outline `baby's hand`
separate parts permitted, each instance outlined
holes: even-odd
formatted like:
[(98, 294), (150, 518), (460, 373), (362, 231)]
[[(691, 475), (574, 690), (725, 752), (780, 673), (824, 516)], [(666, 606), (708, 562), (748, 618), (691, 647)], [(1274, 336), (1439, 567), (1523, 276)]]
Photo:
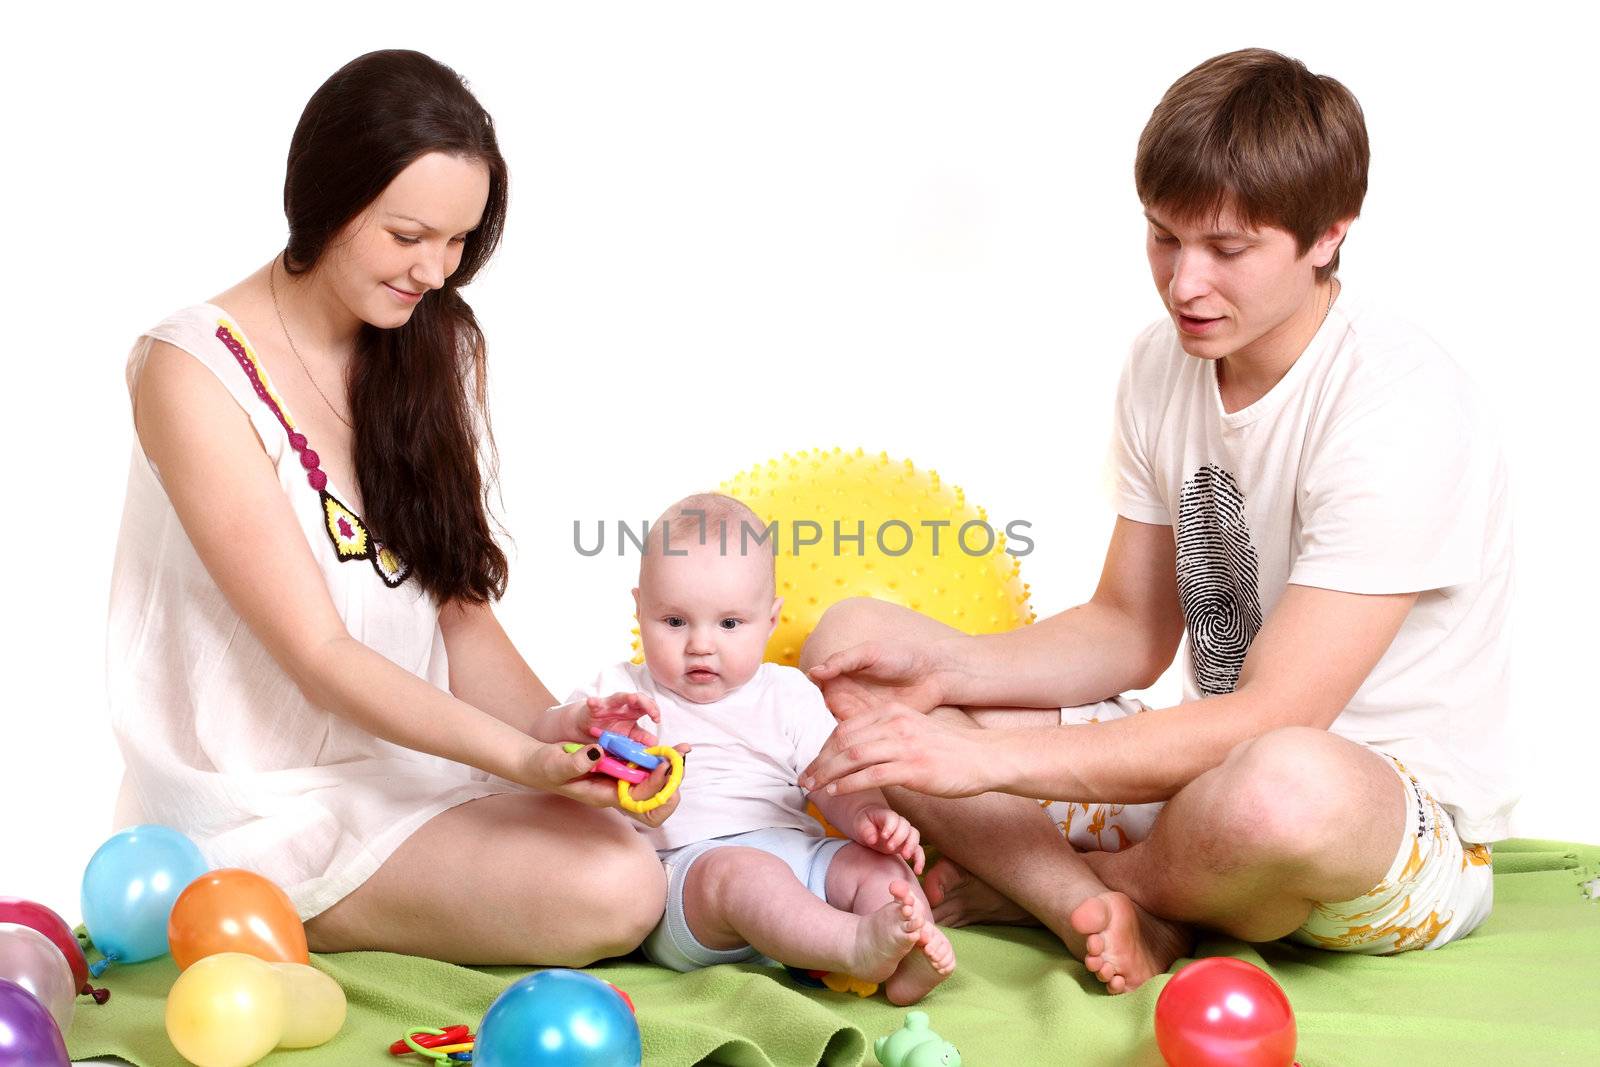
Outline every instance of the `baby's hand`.
[(637, 726), (639, 719), (648, 717), (652, 722), (660, 723), (660, 713), (653, 699), (644, 693), (624, 692), (601, 697), (595, 696), (566, 706), (569, 715), (561, 727), (564, 739), (586, 744), (595, 740), (590, 727), (621, 734), (647, 746), (657, 744), (656, 736)]
[[(638, 823), (653, 828), (661, 826), (675, 810), (679, 803), (687, 776), (687, 762), (685, 762), (684, 781), (680, 781), (678, 790), (661, 806), (647, 813), (624, 812)], [(671, 772), (670, 762), (664, 759), (645, 781), (631, 787), (631, 794), (635, 801), (645, 801), (653, 797), (664, 787)], [(686, 744), (672, 746), (685, 758), (693, 746)]]
[(874, 806), (863, 809), (856, 817), (852, 836), (859, 843), (880, 853), (899, 856), (910, 865), (914, 873), (921, 875), (925, 861), (925, 854), (920, 842), (920, 832), (903, 816), (886, 806)]

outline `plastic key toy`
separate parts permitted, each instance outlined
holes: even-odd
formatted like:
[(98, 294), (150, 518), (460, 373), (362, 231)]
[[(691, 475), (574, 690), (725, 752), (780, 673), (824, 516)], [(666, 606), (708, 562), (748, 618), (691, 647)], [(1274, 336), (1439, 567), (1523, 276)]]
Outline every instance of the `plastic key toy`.
[(412, 1027), (403, 1038), (392, 1043), (388, 1050), (391, 1055), (400, 1056), (415, 1054), (430, 1059), (437, 1063), (470, 1061), (470, 1054), (475, 1044), (475, 1038), (467, 1025), (453, 1025), (442, 1029), (429, 1027)]
[[(595, 764), (594, 771), (617, 779), (619, 805), (625, 810), (639, 814), (645, 814), (665, 804), (676, 791), (683, 777), (682, 755), (674, 748), (662, 745), (647, 747), (625, 736), (591, 726), (591, 731), (605, 755)], [(667, 782), (657, 794), (647, 800), (639, 801), (632, 797), (630, 786), (643, 782), (664, 759), (671, 764), (671, 770)], [(562, 750), (571, 753), (584, 747), (576, 743), (565, 743)]]

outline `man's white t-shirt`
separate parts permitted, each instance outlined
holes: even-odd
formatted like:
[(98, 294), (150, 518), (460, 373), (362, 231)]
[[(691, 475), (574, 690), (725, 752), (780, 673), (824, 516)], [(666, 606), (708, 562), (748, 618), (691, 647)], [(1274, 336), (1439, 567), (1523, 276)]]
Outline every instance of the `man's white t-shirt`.
[(824, 831), (805, 811), (806, 794), (798, 785), (799, 774), (816, 756), (836, 725), (818, 688), (799, 669), (763, 662), (752, 679), (716, 702), (696, 704), (658, 686), (645, 665), (624, 662), (605, 669), (590, 685), (574, 690), (567, 703), (590, 697), (637, 691), (653, 698), (661, 714), (659, 726), (645, 717), (638, 725), (657, 734), (662, 745), (691, 744), (678, 808), (660, 828), (638, 827), (656, 849), (670, 849), (702, 840), (764, 828), (791, 827), (821, 835)]
[(1513, 803), (1507, 743), (1511, 537), (1504, 462), (1464, 375), (1434, 341), (1408, 323), (1363, 305), (1345, 290), (1300, 358), (1268, 393), (1242, 411), (1223, 411), (1214, 362), (1186, 355), (1169, 318), (1138, 336), (1120, 382), (1111, 457), (1112, 497), (1118, 513), (1134, 521), (1174, 526), (1179, 590), (1186, 622), (1186, 702), (1232, 691), (1251, 643), (1290, 584), (1365, 594), (1420, 593), (1391, 646), (1332, 726), (1332, 732), (1395, 756), (1449, 809), (1463, 840), (1482, 843), (1504, 838)]

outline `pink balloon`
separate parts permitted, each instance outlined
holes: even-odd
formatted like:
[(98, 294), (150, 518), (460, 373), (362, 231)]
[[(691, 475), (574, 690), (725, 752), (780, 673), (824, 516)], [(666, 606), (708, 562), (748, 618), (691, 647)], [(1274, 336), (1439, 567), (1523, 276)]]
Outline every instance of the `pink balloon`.
[(1171, 1067), (1291, 1067), (1298, 1038), (1293, 1012), (1284, 991), (1266, 972), (1247, 962), (1227, 957), (1213, 957), (1190, 963), (1169, 980), (1158, 998), (1155, 1010), (1155, 1031), (1160, 1052)]
[(12, 981), (32, 995), (50, 1014), (63, 1034), (69, 1030), (76, 1002), (76, 993), (71, 970), (62, 954), (49, 938), (30, 927), (12, 923), (0, 923), (0, 977)]
[(79, 992), (86, 994), (93, 992), (89, 984), (87, 965), (84, 953), (68, 924), (54, 911), (43, 905), (17, 897), (0, 896), (0, 922), (15, 923), (33, 928), (50, 939), (62, 953), (72, 970), (75, 984)]

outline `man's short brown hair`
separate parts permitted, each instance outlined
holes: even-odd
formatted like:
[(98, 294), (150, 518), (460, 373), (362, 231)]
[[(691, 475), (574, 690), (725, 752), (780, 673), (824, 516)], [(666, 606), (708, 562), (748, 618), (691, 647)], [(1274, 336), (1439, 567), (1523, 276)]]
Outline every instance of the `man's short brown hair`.
[[(1294, 235), (1300, 256), (1336, 221), (1359, 214), (1367, 187), (1369, 145), (1361, 107), (1349, 90), (1332, 77), (1312, 74), (1302, 62), (1269, 50), (1254, 47), (1209, 58), (1172, 85), (1154, 110), (1140, 138), (1135, 165), (1136, 190), (1142, 203), (1186, 220), (1213, 219), (1231, 206), (1246, 227), (1276, 226)], [(1339, 252), (1317, 274), (1324, 281), (1338, 269)]]

